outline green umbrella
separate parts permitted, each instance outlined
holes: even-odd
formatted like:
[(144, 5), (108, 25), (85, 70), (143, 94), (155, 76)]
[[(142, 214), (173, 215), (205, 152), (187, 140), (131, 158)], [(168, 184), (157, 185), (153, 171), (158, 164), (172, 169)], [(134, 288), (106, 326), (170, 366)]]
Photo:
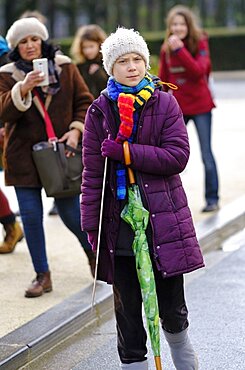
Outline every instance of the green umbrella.
[[(149, 213), (143, 206), (138, 185), (136, 185), (132, 170), (128, 166), (129, 180), (130, 184), (128, 188), (128, 201), (121, 213), (121, 217), (131, 226), (135, 233), (135, 235), (132, 247), (135, 255), (137, 275), (139, 280), (146, 319), (149, 334), (152, 348), (155, 359), (156, 370), (161, 370), (160, 351), (159, 313), (154, 275), (145, 231), (146, 230), (149, 218)], [(130, 163), (128, 142), (124, 142), (124, 153), (126, 165)]]

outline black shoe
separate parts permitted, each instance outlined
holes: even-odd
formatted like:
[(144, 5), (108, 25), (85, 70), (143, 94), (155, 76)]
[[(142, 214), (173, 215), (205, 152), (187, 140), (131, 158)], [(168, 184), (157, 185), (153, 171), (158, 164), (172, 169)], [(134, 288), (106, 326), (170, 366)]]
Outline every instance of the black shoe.
[(53, 205), (48, 214), (48, 215), (52, 215), (50, 216), (54, 215), (58, 215), (58, 211), (55, 203), (53, 203)]
[(219, 208), (219, 207), (217, 203), (213, 203), (215, 204), (208, 204), (202, 209), (202, 213), (210, 212), (214, 212), (220, 209)]

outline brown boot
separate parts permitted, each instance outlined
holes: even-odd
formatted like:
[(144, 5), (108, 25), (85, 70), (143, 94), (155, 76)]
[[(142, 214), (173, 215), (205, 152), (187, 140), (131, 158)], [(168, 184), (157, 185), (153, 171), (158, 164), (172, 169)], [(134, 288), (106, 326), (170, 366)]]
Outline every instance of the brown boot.
[(0, 245), (0, 254), (10, 253), (14, 251), (16, 244), (23, 239), (24, 235), (19, 223), (20, 222), (15, 221), (14, 223), (4, 225), (4, 227), (6, 234), (4, 240)]
[(96, 256), (94, 252), (91, 250), (86, 250), (84, 249), (85, 252), (88, 258), (88, 261), (89, 263), (92, 276), (95, 277), (96, 260)]
[(48, 272), (41, 273), (37, 273), (37, 274), (36, 278), (32, 281), (32, 283), (28, 288), (25, 293), (25, 297), (29, 298), (33, 298), (38, 297), (44, 294), (45, 293), (52, 291), (52, 284), (49, 270)]

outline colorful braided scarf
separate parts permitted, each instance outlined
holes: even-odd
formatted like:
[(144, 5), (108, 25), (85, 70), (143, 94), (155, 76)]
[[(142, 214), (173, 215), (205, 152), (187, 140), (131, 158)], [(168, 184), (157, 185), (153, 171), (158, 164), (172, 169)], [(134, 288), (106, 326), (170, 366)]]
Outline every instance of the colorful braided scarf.
[[(110, 98), (115, 101), (117, 101), (119, 111), (120, 121), (121, 121), (116, 139), (117, 143), (123, 143), (126, 139), (130, 142), (134, 141), (137, 128), (139, 114), (137, 110), (143, 106), (153, 93), (155, 88), (154, 84), (150, 76), (146, 75), (144, 78), (137, 86), (131, 87), (126, 86), (119, 83), (112, 77), (109, 78), (107, 86), (107, 90)], [(125, 199), (126, 195), (126, 169), (124, 165), (118, 162), (116, 173), (117, 177), (117, 199)]]

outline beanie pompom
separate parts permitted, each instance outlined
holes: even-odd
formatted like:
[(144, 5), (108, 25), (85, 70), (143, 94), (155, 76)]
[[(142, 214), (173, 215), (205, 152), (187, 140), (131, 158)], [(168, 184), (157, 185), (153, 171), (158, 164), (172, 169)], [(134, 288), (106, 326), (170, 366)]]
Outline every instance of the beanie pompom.
[(49, 35), (48, 36), (48, 31), (45, 25), (38, 20), (38, 19), (34, 17), (30, 17), (28, 18), (23, 18), (18, 20), (14, 22), (7, 32), (6, 39), (8, 43), (8, 45), (11, 49), (15, 48), (22, 39), (30, 35), (32, 36), (36, 36), (45, 41), (48, 39)]
[(113, 66), (117, 59), (123, 55), (130, 53), (134, 53), (138, 54), (142, 56), (145, 62), (147, 70), (149, 67), (149, 61), (150, 55), (148, 47), (144, 39), (138, 32), (133, 29), (127, 29), (120, 26), (116, 31), (116, 32), (111, 34), (104, 42), (101, 47), (101, 50), (103, 58), (103, 64), (106, 71), (108, 75), (112, 75)]

